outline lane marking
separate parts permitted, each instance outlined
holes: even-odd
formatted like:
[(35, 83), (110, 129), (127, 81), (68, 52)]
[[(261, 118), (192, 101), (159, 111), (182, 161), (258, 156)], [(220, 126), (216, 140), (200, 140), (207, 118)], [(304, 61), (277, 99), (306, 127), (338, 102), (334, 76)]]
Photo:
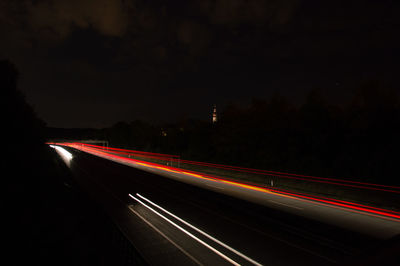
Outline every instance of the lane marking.
[(216, 186), (209, 184), (206, 183), (206, 186), (217, 189), (221, 190), (225, 190), (225, 188)]
[(217, 243), (227, 249), (246, 260), (251, 263), (255, 265), (263, 265), (245, 255), (231, 247), (217, 239), (208, 234), (194, 226), (177, 216), (151, 201), (138, 193), (136, 193), (136, 195), (147, 202), (166, 213), (181, 222), (189, 227), (205, 236), (211, 240)]
[(215, 253), (227, 261), (234, 265), (240, 266), (238, 265), (241, 265), (224, 254), (208, 244), (189, 232), (166, 217), (155, 210), (154, 209), (135, 197), (133, 195), (129, 194), (130, 197), (145, 207), (150, 210), (163, 219), (169, 223), (195, 240)]
[(281, 205), (286, 206), (291, 208), (300, 209), (298, 210), (303, 210), (304, 208), (299, 207), (283, 203), (272, 200), (267, 200), (270, 202)]
[[(204, 210), (220, 216), (234, 223), (236, 223), (242, 226), (271, 238), (286, 244), (293, 247), (297, 248), (306, 252), (317, 256), (325, 259), (331, 262), (336, 263), (338, 263), (334, 260), (326, 257), (313, 251), (309, 250), (297, 245), (279, 238), (266, 233), (266, 232), (250, 227), (242, 223), (237, 222), (236, 220), (230, 219), (230, 218), (215, 212), (211, 211), (200, 206), (192, 202), (190, 203), (195, 206), (196, 206), (201, 209), (205, 209)], [(126, 206), (126, 203), (120, 199), (107, 187), (103, 184), (98, 182), (98, 180), (91, 178), (90, 178), (90, 174), (85, 170), (83, 168), (79, 168), (80, 171), (84, 172), (86, 176), (99, 186), (106, 191), (113, 197), (122, 204)], [(127, 207), (131, 210), (130, 206), (129, 205), (125, 207)], [(351, 253), (345, 252), (349, 254)], [(326, 206), (325, 203), (324, 206)]]
[(128, 208), (149, 226), (158, 233), (162, 236), (172, 244), (179, 250), (191, 259), (197, 264), (200, 265), (204, 265), (201, 263), (195, 258), (180, 246), (172, 240), (156, 227), (147, 220), (136, 211), (130, 206), (128, 206)]
[[(188, 202), (192, 205), (214, 215), (222, 217), (222, 218), (251, 230), (268, 237), (281, 242), (292, 247), (299, 249), (303, 251), (324, 259), (334, 263), (338, 263), (336, 261), (323, 255), (308, 249), (302, 247), (278, 237), (265, 232), (253, 227), (237, 221), (236, 219), (232, 219), (218, 212), (212, 211), (201, 206), (189, 200)], [(289, 227), (293, 230), (291, 231), (290, 231), (286, 229), (286, 232), (291, 232), (289, 233), (299, 235), (302, 236), (298, 233), (294, 232), (293, 227), (275, 220), (271, 220), (270, 218), (266, 218), (269, 220), (277, 223), (284, 226), (285, 227)], [(307, 238), (316, 241), (309, 237)], [(299, 230), (302, 231), (304, 234), (304, 230)], [(327, 241), (327, 239), (324, 240)]]

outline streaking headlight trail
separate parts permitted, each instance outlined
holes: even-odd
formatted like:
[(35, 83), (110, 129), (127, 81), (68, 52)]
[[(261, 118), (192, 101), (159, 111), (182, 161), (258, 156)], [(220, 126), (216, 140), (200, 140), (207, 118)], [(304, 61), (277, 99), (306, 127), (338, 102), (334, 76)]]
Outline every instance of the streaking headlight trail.
[[(187, 222), (163, 208), (151, 201), (141, 195), (137, 193), (136, 196), (139, 198), (137, 198), (131, 194), (128, 195), (137, 202), (151, 211), (187, 235), (212, 251), (230, 263), (234, 265), (240, 265), (240, 264), (207, 243), (186, 230), (165, 216), (148, 205), (149, 204), (172, 217), (194, 230), (211, 240), (227, 249), (246, 260), (252, 264), (257, 265), (263, 265), (248, 257), (236, 250), (206, 233)], [(147, 204), (143, 202), (145, 200)]]
[[(245, 255), (229, 246), (221, 241), (215, 238), (201, 230), (177, 216), (158, 205), (143, 196), (138, 193), (136, 193), (136, 195), (150, 204), (157, 208), (166, 213), (174, 218), (187, 226), (203, 235), (211, 240), (215, 242), (234, 253), (251, 263), (255, 265), (263, 265)], [(131, 196), (132, 197), (130, 193), (129, 196)]]
[(50, 145), (50, 147), (55, 149), (57, 152), (62, 158), (67, 165), (70, 166), (70, 162), (73, 157), (73, 155), (65, 149), (59, 146), (54, 145)]

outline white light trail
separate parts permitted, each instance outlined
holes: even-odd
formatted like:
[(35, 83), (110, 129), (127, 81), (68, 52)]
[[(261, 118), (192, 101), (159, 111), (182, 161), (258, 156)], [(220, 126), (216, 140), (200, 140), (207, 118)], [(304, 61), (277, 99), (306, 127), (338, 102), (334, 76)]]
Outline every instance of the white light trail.
[(49, 146), (57, 150), (59, 153), (63, 158), (68, 160), (68, 161), (72, 159), (73, 158), (72, 154), (63, 148), (59, 146), (53, 145), (51, 145)]
[(143, 202), (137, 198), (130, 194), (129, 195), (130, 197), (142, 205), (156, 214), (174, 226), (178, 229), (192, 238), (215, 253), (229, 262), (234, 265), (235, 265), (239, 266), (240, 264), (236, 262), (224, 254), (208, 244), (189, 232), (166, 217)]
[(149, 203), (154, 206), (181, 222), (189, 227), (205, 236), (215, 242), (222, 246), (241, 257), (253, 264), (256, 265), (263, 265), (245, 255), (231, 247), (215, 238), (201, 230), (187, 222), (179, 217), (175, 215), (158, 205), (154, 203), (138, 193), (136, 193), (136, 195)]

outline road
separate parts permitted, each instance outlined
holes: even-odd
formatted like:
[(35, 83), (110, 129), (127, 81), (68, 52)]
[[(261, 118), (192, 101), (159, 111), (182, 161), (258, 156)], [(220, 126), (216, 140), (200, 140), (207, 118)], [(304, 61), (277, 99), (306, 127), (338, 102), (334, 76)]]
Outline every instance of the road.
[[(101, 204), (148, 263), (155, 265), (222, 265), (227, 264), (246, 265), (337, 265), (363, 263), (373, 256), (378, 247), (400, 232), (400, 222), (396, 219), (391, 219), (324, 205), (302, 199), (257, 191), (225, 183), (211, 181), (186, 174), (172, 172), (161, 168), (149, 167), (145, 164), (134, 164), (121, 158), (113, 161), (71, 148), (65, 148), (72, 154), (72, 158), (64, 157), (79, 184)], [(379, 260), (389, 260), (391, 255), (380, 258), (378, 253)]]

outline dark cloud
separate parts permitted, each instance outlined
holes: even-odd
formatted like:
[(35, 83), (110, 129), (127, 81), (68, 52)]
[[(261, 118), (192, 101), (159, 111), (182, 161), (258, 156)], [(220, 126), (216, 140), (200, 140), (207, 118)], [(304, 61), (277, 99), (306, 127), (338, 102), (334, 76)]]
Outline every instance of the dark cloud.
[(91, 27), (95, 30), (107, 36), (122, 36), (126, 31), (128, 24), (128, 14), (129, 6), (125, 5), (123, 1), (117, 0), (52, 0), (50, 1), (38, 1), (35, 3), (27, 2), (26, 7), (29, 16), (28, 22), (34, 32), (39, 33), (43, 31), (49, 30), (60, 38), (65, 39), (75, 27), (85, 29)]
[(285, 0), (281, 1), (271, 0), (256, 0), (252, 1), (242, 0), (206, 0), (204, 1), (200, 0), (195, 2), (197, 7), (201, 10), (201, 12), (209, 17), (211, 23), (212, 23), (230, 26), (237, 26), (244, 23), (253, 23), (262, 25), (266, 23), (270, 25), (281, 25), (289, 22), (297, 5), (298, 1), (294, 0)]
[[(185, 110), (194, 116), (208, 116), (207, 110), (212, 103), (224, 103), (230, 101), (248, 101), (253, 97), (265, 97), (276, 91), (298, 100), (313, 86), (330, 88), (330, 84), (349, 84), (362, 77), (373, 75), (393, 79), (395, 66), (399, 59), (397, 30), (399, 23), (398, 2), (353, 0), (348, 1), (286, 0), (180, 0), (173, 1), (119, 0), (0, 0), (0, 57), (5, 57), (16, 63), (21, 73), (21, 88), (42, 117), (52, 125), (65, 126), (84, 125), (106, 126), (114, 120), (142, 118), (155, 120), (170, 119), (181, 116)], [(63, 106), (74, 106), (69, 114), (65, 108), (54, 108), (56, 102), (63, 102)], [(97, 122), (96, 109), (100, 117), (108, 117)]]

